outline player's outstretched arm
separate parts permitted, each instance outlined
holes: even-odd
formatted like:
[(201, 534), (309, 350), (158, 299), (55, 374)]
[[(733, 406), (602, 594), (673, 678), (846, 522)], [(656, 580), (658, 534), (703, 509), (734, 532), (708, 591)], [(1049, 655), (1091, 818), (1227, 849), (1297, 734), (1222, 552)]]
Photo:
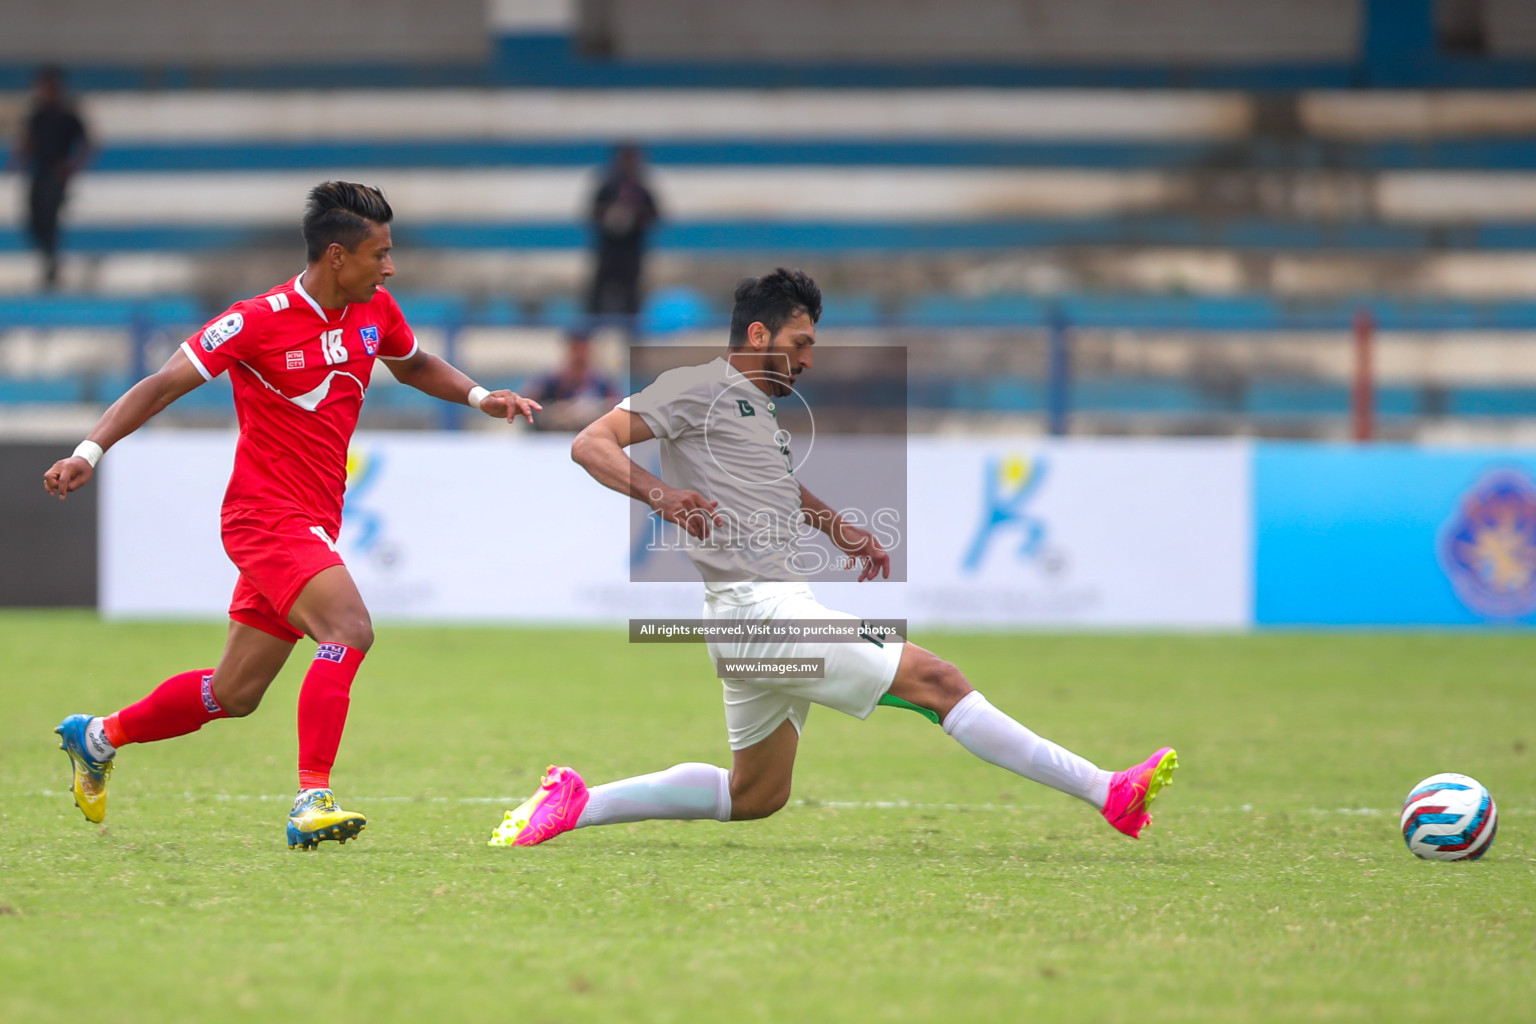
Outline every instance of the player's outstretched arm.
[(490, 391), (480, 386), (461, 371), (439, 357), (418, 349), (415, 354), (406, 359), (386, 360), (386, 364), (397, 380), (433, 397), (456, 404), (467, 404), (493, 417), (506, 419), (509, 423), (523, 415), (531, 425), (533, 412), (543, 410), (538, 402), (505, 389)]
[[(149, 420), (180, 397), (204, 383), (204, 377), (179, 348), (157, 372), (146, 377), (134, 385), (106, 410), (81, 448), (93, 445), (100, 450), (91, 452), (96, 457)], [(84, 455), (78, 454), (55, 463), (44, 475), (45, 489), (61, 499), (90, 480), (94, 471), (94, 461)]]
[(890, 578), (890, 555), (870, 532), (851, 524), (824, 502), (801, 485), (801, 508), (814, 526), (828, 536), (837, 547), (860, 565), (859, 583), (879, 576)]
[(708, 500), (696, 492), (672, 487), (630, 459), (622, 450), (630, 445), (651, 439), (655, 435), (640, 415), (617, 407), (596, 420), (577, 435), (572, 446), (572, 458), (599, 482), (613, 490), (645, 503), (665, 519), (681, 527), (694, 537), (707, 537), (711, 526), (724, 522), (717, 512), (718, 502)]

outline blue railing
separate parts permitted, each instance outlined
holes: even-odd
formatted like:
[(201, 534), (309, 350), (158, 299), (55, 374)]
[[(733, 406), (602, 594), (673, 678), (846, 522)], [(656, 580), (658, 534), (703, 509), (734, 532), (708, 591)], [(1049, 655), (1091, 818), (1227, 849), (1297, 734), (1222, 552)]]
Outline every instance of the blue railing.
[[(919, 408), (1042, 413), (1053, 432), (1064, 432), (1071, 412), (1162, 415), (1225, 415), (1264, 418), (1344, 415), (1350, 408), (1349, 387), (1343, 383), (1311, 380), (1258, 380), (1235, 383), (1097, 376), (1073, 379), (1071, 356), (1073, 334), (1085, 328), (1197, 333), (1309, 332), (1348, 335), (1362, 313), (1381, 331), (1536, 331), (1536, 302), (1420, 302), (1383, 296), (1322, 302), (1293, 302), (1262, 295), (1216, 297), (1071, 294), (1049, 298), (1013, 294), (975, 298), (931, 294), (892, 304), (872, 296), (829, 296), (821, 326), (824, 333), (852, 329), (931, 333), (955, 328), (1040, 333), (1047, 339), (1047, 368), (1043, 378), (1012, 374), (917, 376), (910, 385), (910, 402)], [(40, 296), (0, 298), (0, 332), (13, 329), (93, 328), (125, 331), (130, 354), (126, 367), (63, 377), (0, 378), (0, 403), (109, 402), (146, 371), (149, 352), (156, 342), (188, 335), (218, 311), (186, 297), (140, 298)], [(569, 297), (556, 297), (533, 309), (506, 298), (478, 299), (443, 293), (405, 293), (397, 296), (411, 323), (441, 332), (447, 357), (454, 359), (459, 334), (468, 327), (541, 327), (574, 330), (591, 324)], [(1490, 383), (1450, 387), (1394, 385), (1376, 389), (1375, 409), (1381, 417), (1445, 416), (1536, 417), (1536, 385)], [(689, 289), (666, 289), (653, 294), (633, 333), (653, 339), (686, 329), (715, 329), (724, 337), (728, 311)], [(389, 389), (369, 400), (372, 408), (417, 413), (433, 408), (446, 426), (459, 425), (461, 411), (405, 389)], [(181, 408), (224, 409), (229, 405), (226, 387), (196, 391)]]
[[(1536, 250), (1536, 222), (1518, 220), (1434, 225), (1369, 221), (1295, 221), (1258, 217), (1209, 218), (1175, 215), (1126, 215), (1078, 218), (1000, 218), (981, 221), (902, 221), (848, 222), (738, 219), (665, 223), (650, 239), (653, 249), (689, 253), (741, 253), (761, 259), (952, 250), (1002, 250), (1088, 246), (1147, 246), (1161, 248), (1215, 248), (1243, 251), (1317, 250), (1365, 252), (1432, 252), (1448, 250)], [(84, 225), (65, 229), (63, 244), (66, 251), (90, 254), (118, 252), (225, 252), (238, 249), (293, 247), (299, 238), (298, 228), (227, 224), (189, 225), (152, 224), (117, 226)], [(581, 250), (591, 245), (589, 226), (573, 221), (396, 222), (394, 240), (404, 249), (481, 250)], [(26, 252), (31, 244), (20, 227), (0, 226), (0, 252)]]
[[(648, 161), (658, 167), (808, 166), (813, 167), (969, 167), (1166, 170), (1256, 169), (1385, 171), (1421, 169), (1507, 171), (1536, 169), (1536, 140), (1528, 137), (1367, 141), (1268, 138), (1159, 141), (1047, 139), (881, 139), (743, 138), (652, 138), (644, 143)], [(462, 168), (601, 167), (612, 157), (613, 138), (510, 140), (481, 139), (267, 140), (104, 144), (92, 157), (90, 173), (332, 171), (336, 168)], [(0, 140), (0, 165), (11, 159), (10, 143)]]

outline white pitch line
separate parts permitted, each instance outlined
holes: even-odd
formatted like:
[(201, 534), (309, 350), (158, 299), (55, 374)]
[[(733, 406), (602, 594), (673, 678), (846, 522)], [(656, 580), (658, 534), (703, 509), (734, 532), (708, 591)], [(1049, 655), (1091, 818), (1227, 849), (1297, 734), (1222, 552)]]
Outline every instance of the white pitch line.
[[(514, 807), (526, 798), (521, 796), (487, 797), (377, 796), (371, 797), (353, 797), (349, 800), (359, 803), (411, 803), (506, 804)], [(155, 794), (153, 798), (180, 798), (190, 802), (204, 801), (233, 802), (258, 802), (291, 803), (294, 797), (277, 794), (200, 794), (185, 792), (178, 794)], [(44, 790), (26, 794), (32, 797), (59, 798), (72, 796), (68, 791), (57, 791)]]
[[(981, 803), (977, 804), (904, 801), (826, 801), (810, 799), (792, 800), (792, 806), (809, 809), (860, 810), (902, 810), (991, 813), (1054, 810), (1059, 805)], [(1396, 816), (1400, 812), (1396, 809), (1364, 807), (1319, 808), (1266, 808), (1245, 804), (1220, 808), (1186, 807), (1181, 809), (1200, 813), (1249, 815), (1301, 813), (1325, 816)], [(413, 803), (516, 806), (525, 798), (520, 796), (464, 796), (458, 797), (385, 795), (381, 796), (351, 796), (348, 801), (361, 805), (372, 803)], [(200, 794), (185, 792), (178, 794), (156, 794), (154, 798), (180, 798), (187, 801), (252, 802), (290, 803), (293, 797), (277, 794)], [(23, 794), (28, 797), (53, 799), (69, 797), (69, 791), (42, 790)], [(1500, 807), (1500, 815), (1536, 813), (1536, 808), (1516, 807)]]

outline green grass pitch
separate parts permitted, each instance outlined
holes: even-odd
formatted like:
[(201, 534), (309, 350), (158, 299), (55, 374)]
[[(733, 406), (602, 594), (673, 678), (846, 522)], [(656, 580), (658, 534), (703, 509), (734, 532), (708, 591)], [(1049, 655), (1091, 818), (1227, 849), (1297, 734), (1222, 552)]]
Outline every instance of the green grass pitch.
[[(593, 783), (693, 759), (727, 763), (717, 685), (699, 647), (627, 644), (618, 630), (460, 629), (384, 626), (356, 687), (335, 788), (371, 822), (357, 842), (289, 852), (281, 828), (294, 785), (294, 699), (311, 644), (304, 643), (256, 716), (120, 755), (105, 828), (86, 824), (67, 796), (67, 762), (50, 730), (68, 712), (114, 710), (173, 672), (212, 663), (223, 629), (211, 624), (105, 624), (76, 613), (4, 613), (0, 625), (0, 1021), (609, 1021), (1476, 1021), (1531, 1020), (1536, 995), (1536, 636), (1514, 634), (918, 635), (1021, 721), (1109, 767), (1121, 767), (1168, 742), (1183, 764), (1143, 841), (1122, 839), (1080, 803), (978, 762), (916, 714), (883, 708), (864, 724), (818, 708), (804, 734), (792, 806), (762, 823), (652, 823), (579, 831), (536, 849), (489, 849), (484, 843), (503, 810), (530, 791), (547, 762), (574, 764)], [(1446, 769), (1477, 775), (1501, 805), (1501, 834), (1482, 863), (1436, 864), (1413, 859), (1397, 834), (1397, 808), (1413, 782)]]

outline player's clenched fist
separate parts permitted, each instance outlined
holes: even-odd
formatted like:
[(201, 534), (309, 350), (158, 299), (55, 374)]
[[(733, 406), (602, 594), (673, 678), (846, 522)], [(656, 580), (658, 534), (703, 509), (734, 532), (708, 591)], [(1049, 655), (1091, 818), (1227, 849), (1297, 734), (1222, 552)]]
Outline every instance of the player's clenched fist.
[(92, 478), (94, 469), (86, 459), (79, 457), (71, 457), (56, 462), (44, 475), (45, 490), (63, 500), (71, 492), (80, 488)]
[(708, 537), (712, 525), (723, 525), (724, 519), (716, 511), (719, 502), (707, 500), (695, 491), (673, 488), (651, 491), (651, 507), (663, 518), (681, 527), (689, 534), (700, 539)]
[(538, 403), (506, 389), (502, 389), (491, 392), (479, 401), (479, 409), (488, 415), (499, 418), (504, 417), (510, 424), (520, 416), (525, 417), (531, 426), (533, 422), (532, 415), (533, 411), (542, 411), (542, 406)]

